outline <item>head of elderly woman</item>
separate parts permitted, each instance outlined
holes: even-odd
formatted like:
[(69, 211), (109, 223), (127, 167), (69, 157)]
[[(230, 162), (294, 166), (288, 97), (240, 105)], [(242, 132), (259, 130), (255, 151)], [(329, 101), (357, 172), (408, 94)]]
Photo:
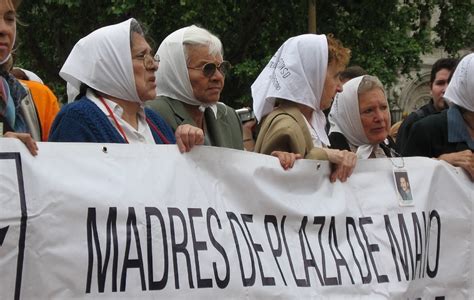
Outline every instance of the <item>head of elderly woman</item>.
[(377, 77), (366, 75), (362, 79), (357, 91), (359, 107), (360, 118), (364, 132), (370, 144), (378, 144), (384, 141), (387, 137), (390, 130), (391, 122), (388, 103), (383, 86)]
[(2, 20), (0, 23), (0, 64), (7, 62), (10, 57), (12, 49), (15, 43), (16, 33), (16, 10), (18, 6), (21, 1), (3, 0), (0, 3), (0, 16)]
[(122, 100), (140, 103), (153, 99), (156, 95), (155, 72), (158, 67), (157, 59), (153, 57), (151, 48), (147, 42), (140, 25), (134, 18), (120, 23), (99, 28), (77, 42), (65, 62), (60, 72), (60, 76), (68, 82), (75, 90), (82, 91), (81, 86), (89, 87), (98, 92)]
[(191, 26), (183, 33), (183, 48), (188, 71), (189, 78), (195, 98), (202, 103), (208, 104), (217, 102), (220, 98), (220, 94), (224, 86), (225, 73), (229, 68), (229, 63), (223, 61), (222, 44), (218, 38), (205, 29), (195, 26)]
[(132, 20), (130, 26), (130, 43), (133, 69), (135, 80), (135, 84), (138, 96), (142, 102), (154, 99), (156, 96), (156, 86), (154, 73), (158, 67), (158, 58), (153, 57), (152, 50), (145, 38), (145, 35), (140, 25), (136, 20)]
[(337, 94), (329, 115), (329, 120), (331, 124), (330, 132), (341, 132), (347, 139), (350, 144), (357, 146), (370, 144), (375, 145), (384, 141), (387, 137), (389, 133), (391, 120), (390, 119), (389, 106), (385, 94), (383, 86), (377, 77), (368, 75), (364, 75), (350, 80), (345, 84), (342, 92)]
[(206, 105), (211, 105), (219, 101), (221, 92), (224, 86), (224, 81), (226, 73), (230, 68), (229, 62), (223, 60), (223, 51), (221, 41), (214, 35), (205, 29), (193, 25), (179, 29), (166, 37), (161, 44), (157, 52), (161, 59), (160, 68), (156, 74), (157, 92), (159, 96), (166, 96), (195, 106)]

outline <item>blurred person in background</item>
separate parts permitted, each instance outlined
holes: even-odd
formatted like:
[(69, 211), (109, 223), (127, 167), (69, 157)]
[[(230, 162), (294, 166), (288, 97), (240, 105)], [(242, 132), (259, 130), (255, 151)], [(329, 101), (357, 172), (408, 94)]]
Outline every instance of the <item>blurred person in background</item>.
[(354, 78), (365, 75), (368, 75), (367, 71), (361, 67), (357, 65), (347, 67), (344, 71), (341, 72), (340, 77), (341, 83), (344, 84), (348, 81)]
[(401, 153), (406, 145), (413, 124), (427, 116), (440, 112), (448, 107), (447, 106), (443, 98), (445, 92), (448, 85), (449, 79), (457, 63), (457, 60), (453, 58), (441, 58), (434, 63), (431, 70), (430, 81), (431, 94), (432, 98), (430, 102), (413, 112), (403, 121), (398, 130), (396, 142), (397, 146)]
[(463, 58), (459, 63), (454, 72), (444, 95), (445, 100), (449, 104), (449, 108), (439, 113), (428, 116), (417, 122), (413, 126), (408, 137), (406, 145), (402, 150), (402, 155), (407, 156), (422, 156), (436, 158), (446, 161), (455, 166), (460, 167), (465, 170), (474, 182), (474, 72), (474, 52)]

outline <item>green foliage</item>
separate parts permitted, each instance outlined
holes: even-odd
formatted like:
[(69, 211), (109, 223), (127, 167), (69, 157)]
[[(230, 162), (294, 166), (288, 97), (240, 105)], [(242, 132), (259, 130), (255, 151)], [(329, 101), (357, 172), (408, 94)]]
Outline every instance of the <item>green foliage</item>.
[(447, 52), (451, 54), (454, 54), (461, 49), (467, 47), (474, 47), (474, 27), (472, 21), (474, 10), (474, 2), (470, 1), (452, 1), (436, 0), (437, 3), (441, 12), (439, 20), (433, 30), (438, 34), (439, 38), (436, 38), (435, 45), (439, 47), (444, 47)]
[[(278, 47), (289, 37), (307, 32), (307, 0), (279, 1), (182, 0), (178, 1), (164, 0), (106, 0), (102, 1), (82, 0), (37, 0), (23, 2), (19, 10), (20, 20), (26, 25), (18, 27), (20, 43), (17, 52), (17, 64), (38, 73), (55, 91), (64, 100), (64, 82), (59, 78), (58, 73), (74, 44), (81, 38), (99, 27), (115, 23), (134, 17), (144, 24), (155, 48), (169, 34), (179, 28), (193, 24), (201, 25), (220, 37), (224, 45), (225, 58), (235, 66), (227, 79), (222, 99), (233, 107), (251, 106), (250, 86)], [(354, 0), (336, 1), (320, 0), (316, 2), (318, 33), (332, 33), (353, 51), (351, 65), (358, 64), (379, 77), (388, 86), (394, 84), (398, 76), (418, 68), (420, 54), (430, 52), (434, 46), (440, 47), (453, 54), (460, 49), (473, 46), (473, 22), (466, 22), (472, 17), (473, 5), (470, 0), (418, 0), (404, 1), (386, 0), (382, 1)], [(433, 29), (430, 24), (430, 17), (438, 8), (441, 12), (439, 21)], [(432, 40), (433, 33), (437, 34), (437, 38)]]
[(400, 74), (406, 74), (412, 69), (418, 67), (420, 61), (419, 54), (431, 50), (431, 43), (425, 31), (419, 31), (418, 23), (420, 19), (419, 10), (419, 5), (412, 3), (403, 3), (393, 0), (387, 0), (382, 2), (368, 1), (353, 1), (345, 5), (340, 5), (333, 2), (321, 3), (320, 10), (327, 8), (332, 13), (328, 22), (320, 23), (320, 32), (331, 32), (353, 51), (350, 64), (361, 66), (370, 73), (376, 75), (388, 86), (392, 85)]

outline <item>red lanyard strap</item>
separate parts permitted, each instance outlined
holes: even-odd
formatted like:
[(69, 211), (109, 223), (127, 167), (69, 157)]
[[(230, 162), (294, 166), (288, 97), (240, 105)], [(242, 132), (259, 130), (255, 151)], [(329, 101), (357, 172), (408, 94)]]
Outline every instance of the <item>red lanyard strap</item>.
[(169, 140), (164, 136), (164, 135), (151, 120), (150, 121), (148, 117), (147, 116), (146, 120), (149, 125), (153, 131), (154, 131), (158, 134), (160, 138), (163, 142), (165, 144), (170, 144)]
[(103, 98), (102, 96), (98, 96), (100, 100), (106, 108), (109, 113), (111, 116), (117, 128), (122, 135), (126, 143), (129, 143), (125, 133), (123, 129), (116, 119), (112, 111), (106, 102)]
[[(128, 142), (126, 135), (123, 129), (118, 122), (110, 108), (102, 96), (99, 96), (100, 101), (102, 102), (111, 116), (117, 128), (122, 135), (127, 144)], [(165, 137), (163, 133), (159, 130), (153, 122), (146, 117), (146, 121), (153, 131), (155, 131), (163, 142), (165, 144), (170, 144), (169, 140)]]

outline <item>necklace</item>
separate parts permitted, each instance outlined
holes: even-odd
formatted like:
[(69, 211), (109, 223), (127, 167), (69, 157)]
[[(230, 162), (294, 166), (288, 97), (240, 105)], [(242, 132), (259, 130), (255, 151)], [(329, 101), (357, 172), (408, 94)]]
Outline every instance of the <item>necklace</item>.
[(379, 144), (382, 149), (390, 153), (390, 156), (387, 155), (387, 158), (389, 158), (391, 162), (391, 163), (395, 168), (400, 169), (404, 168), (405, 164), (403, 156), (390, 146), (389, 143), (388, 139), (386, 139), (381, 143)]
[(391, 163), (395, 168), (400, 169), (404, 168), (405, 166), (404, 158), (401, 156), (397, 157), (389, 157)]

